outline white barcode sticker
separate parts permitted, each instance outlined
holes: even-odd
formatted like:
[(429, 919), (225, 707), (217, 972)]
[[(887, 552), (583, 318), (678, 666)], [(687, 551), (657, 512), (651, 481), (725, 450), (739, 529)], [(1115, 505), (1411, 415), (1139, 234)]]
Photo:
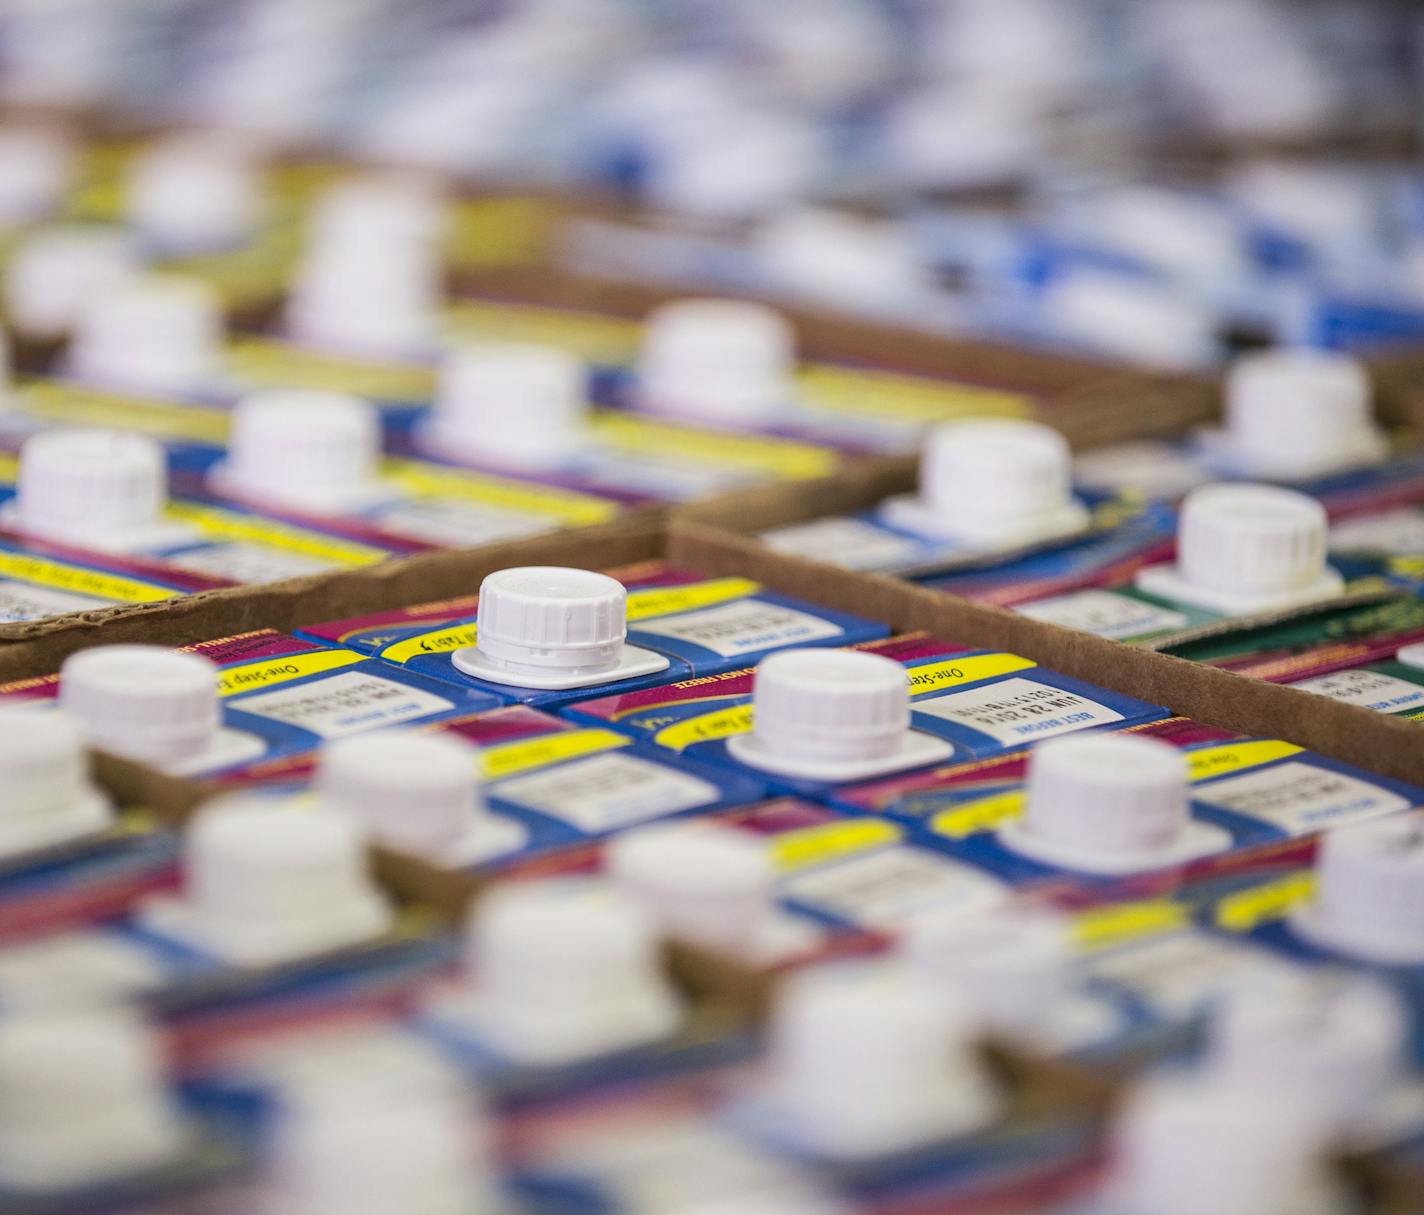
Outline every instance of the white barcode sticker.
[(781, 895), (861, 927), (899, 932), (921, 916), (949, 910), (970, 911), (992, 906), (1006, 897), (1008, 887), (985, 872), (964, 862), (912, 847), (892, 846), (859, 855), (853, 855), (785, 877), (780, 884)]
[(325, 738), (334, 738), (426, 717), (454, 709), (454, 703), (424, 690), (369, 673), (348, 671), (279, 690), (236, 698), (232, 703), (234, 708), (314, 733)]
[(1195, 786), (1192, 795), (1194, 799), (1269, 823), (1292, 836), (1410, 809), (1409, 800), (1387, 789), (1358, 778), (1299, 761), (1290, 761), (1257, 771)]
[(1390, 675), (1363, 669), (1341, 671), (1296, 682), (1290, 686), (1348, 704), (1356, 705), (1384, 713), (1396, 713), (1424, 705), (1424, 687)]
[(815, 615), (752, 598), (704, 609), (682, 613), (662, 619), (640, 620), (635, 627), (640, 632), (687, 642), (726, 657), (840, 637), (843, 632), (840, 626)]
[(775, 529), (762, 534), (762, 540), (774, 550), (857, 570), (883, 570), (897, 567), (916, 561), (921, 551), (921, 544), (913, 539), (893, 533), (866, 520), (847, 517), (831, 517), (802, 524)]
[(1408, 556), (1424, 552), (1424, 512), (1414, 508), (1400, 508), (1359, 518), (1341, 521), (1331, 528), (1329, 538), (1330, 548), (1334, 551), (1364, 550), (1378, 552), (1393, 556)]
[(461, 547), (472, 547), (501, 540), (526, 537), (550, 530), (557, 525), (557, 520), (548, 515), (522, 512), (472, 503), (434, 499), (411, 499), (374, 512), (369, 517), (376, 525), (396, 534), (431, 543)]
[(1185, 614), (1114, 592), (1092, 589), (1056, 596), (1018, 606), (1012, 610), (1033, 619), (1115, 640), (1123, 640), (1187, 628), (1191, 621)]
[(15, 623), (43, 619), (68, 612), (89, 610), (109, 605), (106, 600), (19, 582), (0, 582), (0, 623)]
[(212, 544), (165, 556), (165, 562), (179, 569), (216, 576), (240, 583), (263, 583), (335, 569), (333, 563), (289, 551), (252, 544), (234, 542)]
[(913, 712), (956, 722), (1008, 745), (1027, 742), (1123, 720), (1121, 713), (1076, 693), (1024, 678), (1009, 678), (987, 686), (914, 701)]
[(492, 790), (497, 798), (564, 821), (590, 835), (713, 804), (721, 798), (719, 788), (705, 780), (635, 755), (613, 752), (559, 764), (550, 769), (497, 782)]

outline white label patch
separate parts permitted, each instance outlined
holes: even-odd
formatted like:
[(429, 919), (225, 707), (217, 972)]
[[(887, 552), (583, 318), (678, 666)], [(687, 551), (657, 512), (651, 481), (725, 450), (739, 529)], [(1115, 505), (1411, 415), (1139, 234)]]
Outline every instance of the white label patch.
[(1373, 515), (1345, 520), (1331, 527), (1329, 539), (1330, 548), (1335, 551), (1363, 550), (1383, 553), (1392, 556), (1406, 556), (1424, 552), (1424, 512), (1411, 508), (1400, 508)]
[(714, 803), (721, 797), (718, 788), (707, 781), (633, 755), (609, 753), (557, 765), (550, 770), (499, 781), (494, 786), (494, 794), (500, 799), (560, 819), (591, 835)]
[(81, 611), (108, 606), (105, 600), (44, 587), (32, 586), (23, 582), (0, 582), (0, 622), (9, 623), (37, 620), (74, 611)]
[(282, 550), (259, 545), (233, 542), (210, 545), (166, 556), (165, 563), (186, 571), (207, 574), (228, 579), (240, 583), (262, 583), (335, 569), (333, 563)]
[(420, 718), (454, 709), (454, 703), (435, 695), (380, 676), (359, 672), (345, 672), (289, 688), (236, 698), (232, 702), (234, 708), (315, 733), (323, 738), (334, 738)]
[(1424, 705), (1424, 687), (1399, 678), (1381, 673), (1361, 669), (1337, 672), (1296, 682), (1292, 686), (1348, 704), (1360, 706), (1380, 712), (1395, 713)]
[(553, 529), (558, 523), (546, 515), (525, 513), (469, 503), (434, 499), (414, 499), (373, 512), (367, 516), (373, 523), (391, 532), (421, 541), (459, 547), (470, 547), (505, 539), (526, 537)]
[(883, 570), (911, 563), (920, 555), (921, 547), (916, 541), (885, 530), (866, 520), (844, 517), (833, 517), (764, 532), (760, 538), (772, 549), (855, 570)]
[(1230, 777), (1193, 788), (1192, 798), (1272, 824), (1291, 836), (1409, 809), (1410, 801), (1388, 790), (1357, 778), (1295, 760), (1256, 772)]
[(1102, 590), (1086, 590), (1049, 598), (1016, 607), (1014, 611), (1037, 620), (1115, 640), (1121, 640), (1187, 628), (1191, 621), (1185, 614), (1124, 595)]
[(811, 614), (755, 599), (747, 599), (709, 608), (683, 613), (660, 620), (638, 621), (634, 627), (639, 632), (685, 641), (724, 656), (734, 656), (772, 648), (841, 637), (841, 627)]
[(117, 935), (96, 931), (69, 933), (33, 942), (10, 945), (0, 951), (0, 1003), (5, 1009), (51, 1007), (127, 997), (162, 986), (167, 974), (157, 956), (134, 942)]
[(1244, 984), (1270, 981), (1299, 973), (1299, 967), (1254, 946), (1193, 930), (1134, 942), (1124, 947), (1087, 957), (1086, 969), (1093, 977), (1117, 983), (1136, 993), (1159, 1014), (1176, 1020), (1199, 1013), (1208, 1002)]
[(1007, 744), (1031, 741), (1123, 720), (1120, 713), (1076, 693), (1047, 685), (1030, 679), (1015, 676), (982, 688), (953, 692), (911, 703), (913, 712), (956, 722)]
[(898, 931), (907, 927), (920, 916), (949, 910), (970, 911), (990, 906), (1004, 899), (1008, 888), (1001, 882), (974, 866), (923, 850), (906, 847), (889, 847), (839, 860), (786, 877), (778, 884), (781, 896), (830, 913), (860, 927)]

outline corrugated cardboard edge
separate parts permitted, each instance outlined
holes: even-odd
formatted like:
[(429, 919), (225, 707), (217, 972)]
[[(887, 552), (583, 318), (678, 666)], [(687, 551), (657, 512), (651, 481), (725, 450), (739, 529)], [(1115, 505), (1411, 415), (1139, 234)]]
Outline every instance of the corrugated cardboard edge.
[(311, 575), (260, 586), (236, 587), (147, 604), (123, 606), (64, 616), (30, 625), (0, 626), (0, 682), (53, 672), (68, 653), (97, 644), (128, 643), (182, 645), (262, 628), (286, 631), (305, 625), (476, 592), (485, 574), (510, 565), (545, 564), (582, 564), (585, 552), (606, 553), (609, 566), (642, 560), (659, 552), (662, 512), (640, 512), (621, 520), (470, 549), (432, 551), (348, 571)]
[(670, 524), (668, 553), (671, 560), (713, 575), (739, 574), (829, 607), (891, 622), (898, 629), (923, 629), (955, 642), (1012, 651), (1069, 675), (1118, 692), (1169, 706), (1173, 711), (1243, 733), (1279, 737), (1382, 774), (1424, 785), (1424, 755), (1418, 724), (1162, 654), (1151, 653), (884, 576), (850, 574), (827, 565), (771, 552), (752, 539), (680, 518)]

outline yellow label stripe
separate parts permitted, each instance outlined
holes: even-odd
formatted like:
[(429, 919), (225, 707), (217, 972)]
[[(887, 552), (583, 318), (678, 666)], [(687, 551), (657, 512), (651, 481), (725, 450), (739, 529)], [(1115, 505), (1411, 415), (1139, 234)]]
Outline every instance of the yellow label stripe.
[(552, 519), (570, 526), (579, 526), (603, 522), (617, 515), (621, 509), (619, 503), (592, 495), (531, 483), (524, 483), (491, 475), (414, 461), (389, 460), (384, 469), (384, 476), (412, 496), (440, 498)]
[(606, 729), (590, 727), (482, 748), (477, 756), (481, 775), (486, 780), (502, 778), (521, 772), (572, 759), (609, 751), (630, 745), (633, 739)]
[(1146, 900), (1091, 909), (1078, 915), (1073, 922), (1073, 936), (1078, 948), (1087, 951), (1104, 948), (1141, 937), (1170, 931), (1186, 926), (1190, 919), (1188, 909), (1183, 905), (1166, 900)]
[(112, 603), (132, 603), (155, 602), (171, 598), (181, 593), (173, 589), (136, 579), (21, 553), (0, 553), (0, 576), (35, 585), (67, 591)]
[(248, 663), (223, 668), (219, 675), (219, 695), (228, 696), (261, 688), (267, 688), (319, 673), (343, 668), (366, 660), (366, 656), (349, 650), (319, 650), (287, 656), (277, 656)]
[(1215, 921), (1220, 927), (1237, 932), (1246, 932), (1263, 923), (1284, 917), (1288, 912), (1309, 900), (1316, 887), (1315, 874), (1309, 870), (1302, 870), (1260, 886), (1232, 894), (1221, 899), (1215, 910)]
[(760, 590), (760, 584), (752, 580), (739, 577), (729, 577), (682, 586), (651, 588), (629, 592), (627, 596), (627, 618), (629, 622), (709, 607), (747, 597)]
[(1033, 661), (1009, 653), (992, 653), (962, 657), (906, 668), (912, 697), (1036, 667)]
[(1189, 768), (1189, 777), (1194, 782), (1263, 765), (1301, 753), (1303, 748), (1280, 740), (1262, 739), (1197, 748), (1186, 752)]
[(170, 518), (193, 527), (207, 540), (246, 543), (300, 555), (334, 565), (359, 566), (383, 560), (389, 555), (383, 550), (239, 512), (176, 501), (170, 503), (164, 514)]
[(474, 644), (477, 633), (476, 623), (472, 622), (416, 635), (390, 645), (380, 651), (380, 657), (388, 661), (403, 664), (423, 654), (446, 653)]
[(783, 871), (801, 869), (841, 857), (896, 843), (904, 838), (904, 830), (896, 824), (881, 819), (866, 819), (805, 828), (774, 836), (771, 842), (776, 866)]

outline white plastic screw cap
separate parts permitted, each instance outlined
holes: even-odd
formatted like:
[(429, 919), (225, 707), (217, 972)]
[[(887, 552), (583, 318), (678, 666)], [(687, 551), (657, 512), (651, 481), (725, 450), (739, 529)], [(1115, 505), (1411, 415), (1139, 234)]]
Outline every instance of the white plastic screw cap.
[(1424, 821), (1414, 814), (1338, 828), (1323, 835), (1316, 864), (1317, 881), (1314, 900), (1296, 916), (1296, 927), (1310, 937), (1347, 954), (1389, 964), (1424, 963)]
[(584, 439), (584, 426), (589, 413), (583, 365), (573, 354), (548, 345), (483, 343), (458, 346), (449, 351), (442, 366), (428, 443), (441, 451), (449, 451), (464, 459), (539, 468), (576, 455)]
[(299, 807), (288, 799), (252, 794), (233, 794), (207, 802), (194, 819), (185, 841), (185, 880), (182, 898), (154, 900), (145, 910), (150, 927), (194, 943), (232, 962), (248, 965), (271, 964), (364, 942), (388, 929), (392, 911), (367, 874), (362, 833), (354, 818), (326, 805)]
[(908, 735), (910, 718), (908, 679), (900, 664), (878, 655), (848, 651), (809, 649), (784, 651), (766, 657), (757, 665), (754, 686), (754, 741), (760, 750), (779, 759), (810, 764), (881, 760), (894, 756)]
[(761, 224), (753, 239), (758, 259), (781, 286), (800, 295), (843, 307), (847, 298), (854, 298), (862, 308), (868, 305), (888, 308), (910, 304), (926, 285), (922, 266), (907, 229), (892, 221), (871, 219), (818, 207), (803, 207), (784, 212)]
[(203, 656), (144, 645), (113, 645), (82, 650), (68, 657), (60, 668), (59, 705), (79, 722), (87, 741), (96, 748), (128, 758), (159, 764), (177, 763), (199, 755), (213, 741), (219, 729), (218, 667)]
[(100, 386), (141, 393), (177, 395), (202, 389), (214, 381), (220, 369), (223, 320), (220, 302), (215, 291), (200, 281), (175, 278), (135, 276), (100, 294), (80, 315), (67, 355), (68, 370), (79, 379)]
[(0, 807), (0, 856), (103, 828), (112, 818), (112, 808), (107, 799), (90, 783), (83, 736), (76, 718), (64, 712), (47, 712), (26, 706), (0, 708), (0, 785), (6, 792)]
[(749, 424), (775, 419), (794, 397), (796, 338), (790, 323), (779, 313), (763, 305), (738, 300), (688, 299), (664, 305), (649, 315), (638, 359), (638, 394), (643, 407), (654, 412), (718, 422)]
[(99, 549), (120, 551), (140, 545), (145, 532), (162, 526), (161, 515), (167, 501), (167, 463), (162, 447), (149, 437), (117, 431), (62, 429), (35, 433), (22, 446), (13, 512), (16, 526), (22, 531), (53, 540)]
[(1068, 340), (1144, 365), (1169, 370), (1199, 370), (1215, 363), (1220, 351), (1213, 315), (1194, 300), (1147, 278), (1079, 269), (1048, 285), (1041, 302), (1042, 314), (1051, 331)]
[(693, 822), (652, 825), (617, 837), (608, 843), (606, 866), (612, 879), (637, 899), (668, 936), (735, 954), (753, 949), (774, 912), (775, 867), (768, 847), (754, 836), (731, 827)]
[(8, 1188), (35, 1190), (60, 1189), (105, 1181), (163, 1165), (180, 1154), (185, 1137), (177, 1108), (166, 1089), (163, 1062), (155, 1036), (130, 1012), (112, 1007), (60, 1015), (13, 1015), (0, 1022), (0, 1177)]
[(615, 579), (600, 573), (564, 567), (516, 567), (489, 574), (481, 584), (478, 603), (477, 650), (514, 675), (570, 670), (596, 672), (615, 668), (626, 639), (626, 588)]
[(304, 254), (291, 287), (285, 313), (286, 327), (297, 341), (381, 357), (406, 357), (423, 351), (432, 340), (443, 291), (440, 269), (434, 249), (419, 245), (379, 244), (365, 245), (318, 244)]
[(1029, 543), (1048, 536), (1086, 527), (1089, 515), (1071, 493), (1072, 459), (1066, 439), (1053, 428), (1027, 420), (981, 419), (938, 425), (927, 437), (920, 463), (919, 496), (886, 503), (887, 519), (917, 530), (971, 545)]
[(416, 855), (439, 856), (460, 841), (486, 812), (477, 772), (475, 748), (456, 737), (395, 728), (334, 740), (321, 748), (315, 783), (316, 792), (324, 803), (352, 815), (375, 840)]
[(1226, 384), (1226, 437), (1231, 453), (1247, 470), (1259, 469), (1262, 475), (1299, 473), (1301, 477), (1377, 460), (1385, 454), (1385, 439), (1371, 419), (1372, 389), (1366, 369), (1358, 358), (1339, 352), (1303, 349), (1275, 349), (1241, 355), (1232, 365)]
[(918, 979), (893, 967), (855, 961), (797, 971), (783, 984), (773, 1013), (764, 1099), (780, 1133), (788, 1133), (820, 1155), (842, 1158), (879, 1155), (919, 1147), (983, 1125), (997, 1112), (998, 1096), (975, 1051), (973, 1018), (966, 1007), (956, 1007)]
[(1275, 595), (1298, 591), (1317, 583), (1327, 571), (1326, 560), (1328, 528), (1324, 508), (1314, 499), (1298, 492), (1265, 485), (1206, 485), (1189, 493), (1182, 504), (1177, 537), (1178, 568), (1188, 583), (1229, 593)]
[(977, 913), (954, 908), (919, 918), (910, 925), (902, 940), (902, 954), (910, 966), (929, 982), (968, 1003), (991, 1028), (1008, 1031), (1024, 1030), (1040, 1023), (1063, 998), (1068, 988), (1073, 951), (1068, 925), (1062, 916), (1038, 908), (994, 907)]
[(443, 200), (431, 179), (414, 176), (374, 174), (351, 177), (326, 188), (313, 203), (307, 224), (308, 246), (332, 246), (355, 251), (372, 244), (405, 247), (434, 243), (440, 237), (443, 220)]
[(1322, 1215), (1332, 1208), (1320, 1201), (1323, 1177), (1318, 1163), (1325, 1133), (1318, 1118), (1287, 1093), (1266, 1084), (1250, 1087), (1189, 1073), (1169, 1073), (1143, 1081), (1129, 1094), (1115, 1122), (1108, 1193), (1120, 1209), (1143, 1215), (1200, 1215), (1207, 1210), (1222, 1215)]
[(34, 126), (7, 126), (0, 132), (0, 223), (19, 224), (42, 219), (57, 210), (69, 185), (74, 170), (75, 146), (71, 137), (59, 130)]
[(125, 186), (127, 218), (143, 239), (165, 252), (190, 253), (239, 245), (256, 230), (263, 208), (260, 174), (251, 152), (235, 140), (210, 133), (185, 133), (160, 140), (137, 155), (128, 170)]
[(453, 1094), (442, 1098), (406, 1096), (391, 1100), (388, 1094), (370, 1094), (362, 1100), (305, 1105), (286, 1110), (277, 1122), (274, 1149), (262, 1190), (259, 1215), (390, 1215), (396, 1211), (429, 1212), (433, 1215), (459, 1215), (497, 1205), (480, 1135), (480, 1117), (473, 1103)]
[(1009, 846), (1039, 860), (1088, 871), (1125, 872), (1184, 861), (1229, 846), (1229, 833), (1190, 818), (1187, 762), (1182, 752), (1161, 740), (1120, 733), (1086, 733), (1048, 740), (1034, 749), (1029, 758), (1024, 815), (1002, 827), (1000, 835)]
[(116, 228), (67, 226), (45, 229), (22, 241), (10, 256), (4, 277), (4, 300), (7, 319), (18, 334), (33, 339), (57, 339), (69, 333), (91, 301), (132, 274), (138, 265), (135, 251), (125, 234)]
[(333, 514), (354, 508), (380, 495), (381, 425), (376, 410), (361, 398), (341, 393), (301, 389), (272, 389), (250, 394), (239, 401), (232, 413), (227, 458), (215, 475), (215, 483), (223, 492), (294, 509)]
[(1242, 1084), (1284, 1088), (1328, 1119), (1332, 1128), (1343, 1135), (1362, 1126), (1378, 1111), (1389, 1086), (1404, 1071), (1408, 1015), (1399, 996), (1375, 980), (1330, 975), (1293, 983), (1259, 983), (1234, 986), (1214, 1013), (1209, 1026), (1209, 1065)]
[(560, 878), (509, 883), (493, 890), (472, 913), (469, 930), (470, 967), (480, 1010), (481, 1031), (500, 1050), (521, 1061), (549, 1064), (589, 1057), (653, 1041), (674, 1031), (681, 1014), (677, 998), (661, 970), (654, 923), (630, 896), (593, 878)]

